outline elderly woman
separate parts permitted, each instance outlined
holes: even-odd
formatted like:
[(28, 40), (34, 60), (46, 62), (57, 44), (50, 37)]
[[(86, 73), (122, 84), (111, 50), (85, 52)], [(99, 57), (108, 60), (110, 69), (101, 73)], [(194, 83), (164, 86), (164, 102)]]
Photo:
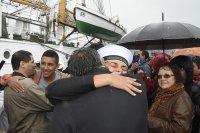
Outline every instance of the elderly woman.
[(152, 72), (152, 76), (151, 78), (147, 78), (146, 74), (144, 72), (140, 72), (139, 75), (144, 81), (146, 85), (147, 89), (148, 106), (150, 108), (154, 100), (157, 88), (158, 88), (157, 79), (157, 74), (158, 70), (160, 67), (161, 66), (166, 63), (167, 63), (168, 61), (169, 63), (172, 58), (171, 56), (165, 53), (163, 56), (163, 53), (156, 53), (149, 62), (150, 67), (151, 65), (152, 70), (153, 74)]
[(152, 133), (189, 133), (191, 130), (193, 117), (194, 115), (194, 108), (191, 100), (189, 96), (184, 90), (184, 86), (179, 69), (178, 69), (174, 66), (170, 64), (165, 64), (159, 68), (157, 78), (158, 76), (158, 84), (159, 88), (154, 102), (151, 107), (148, 114), (148, 122), (149, 132)]

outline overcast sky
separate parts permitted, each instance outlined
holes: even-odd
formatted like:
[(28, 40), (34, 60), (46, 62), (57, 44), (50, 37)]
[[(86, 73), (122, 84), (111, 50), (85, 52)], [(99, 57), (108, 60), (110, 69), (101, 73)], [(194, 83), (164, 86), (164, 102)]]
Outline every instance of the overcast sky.
[[(200, 27), (200, 0), (103, 0), (104, 5), (106, 13), (106, 15), (110, 17), (113, 16), (113, 17), (117, 15), (119, 18), (120, 24), (124, 26), (127, 30), (128, 33), (138, 27), (152, 23), (161, 22), (162, 20), (162, 12), (164, 13), (165, 21), (168, 22), (180, 22), (189, 23), (194, 25), (198, 27)], [(77, 3), (81, 4), (82, 0), (68, 0), (68, 6), (73, 8), (70, 10), (72, 10), (76, 3)], [(85, 0), (87, 6), (95, 0)], [(52, 4), (53, 3), (57, 2), (60, 0), (50, 0)], [(93, 8), (90, 5), (89, 8)]]
[[(172, 21), (189, 23), (194, 25), (200, 27), (200, 0), (108, 0), (104, 0), (104, 4), (106, 12), (108, 16), (113, 16), (117, 15), (119, 16), (120, 24), (122, 24), (127, 30), (129, 32), (140, 26), (142, 26), (151, 23), (157, 22), (161, 22), (162, 20), (162, 12), (164, 12), (165, 19), (166, 23), (167, 21), (174, 22)], [(110, 1), (111, 4), (109, 4), (109, 1)]]

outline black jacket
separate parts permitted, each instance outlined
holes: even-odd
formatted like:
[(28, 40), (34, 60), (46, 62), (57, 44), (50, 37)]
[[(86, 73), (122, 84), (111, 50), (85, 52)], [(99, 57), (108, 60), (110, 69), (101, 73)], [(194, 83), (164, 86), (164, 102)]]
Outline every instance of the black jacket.
[(195, 116), (193, 120), (192, 129), (191, 133), (199, 133), (200, 129), (200, 87), (197, 83), (193, 82), (189, 83), (191, 84), (186, 84), (185, 87), (186, 92), (189, 94), (195, 107)]
[[(49, 133), (109, 133), (147, 133), (147, 105), (146, 92), (145, 87), (143, 81), (139, 77), (135, 77), (139, 82), (143, 84), (140, 89), (144, 90), (142, 94), (138, 94), (136, 97), (132, 96), (126, 92), (108, 86), (97, 89), (91, 88), (86, 90), (87, 93), (83, 94), (78, 93), (79, 95), (75, 100), (69, 101), (64, 101), (56, 104), (53, 113), (53, 117), (52, 121), (50, 125)], [(62, 85), (58, 84), (59, 80), (53, 87), (58, 91), (62, 90), (59, 87), (65, 88), (65, 93), (70, 85), (66, 85), (64, 81)], [(53, 95), (48, 95), (52, 99), (56, 97), (57, 100), (68, 99), (67, 96), (64, 99), (64, 93), (60, 92), (62, 95), (60, 98), (59, 95), (54, 96)], [(101, 69), (96, 69), (92, 74), (108, 73), (108, 71)], [(72, 81), (77, 84), (80, 82)], [(85, 89), (83, 86), (81, 90)], [(50, 87), (46, 90), (49, 91)]]

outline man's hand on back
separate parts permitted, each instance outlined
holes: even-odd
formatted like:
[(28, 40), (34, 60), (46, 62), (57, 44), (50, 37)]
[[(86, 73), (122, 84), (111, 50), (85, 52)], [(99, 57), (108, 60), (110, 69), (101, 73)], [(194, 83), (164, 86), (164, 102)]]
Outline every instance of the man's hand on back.
[(22, 87), (19, 83), (19, 79), (20, 80), (24, 79), (24, 77), (10, 77), (7, 79), (7, 83), (10, 88), (16, 92), (24, 92), (24, 90), (23, 85)]

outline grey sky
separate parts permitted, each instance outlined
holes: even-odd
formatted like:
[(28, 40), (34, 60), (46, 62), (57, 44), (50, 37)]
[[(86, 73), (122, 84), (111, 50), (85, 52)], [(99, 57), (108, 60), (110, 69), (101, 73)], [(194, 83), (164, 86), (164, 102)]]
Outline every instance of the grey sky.
[[(111, 16), (118, 16), (121, 24), (126, 28), (128, 32), (132, 31), (136, 28), (150, 23), (161, 22), (162, 18), (161, 15), (163, 11), (165, 16), (165, 21), (175, 22), (183, 22), (192, 24), (198, 27), (200, 27), (200, 0), (103, 0), (104, 6), (106, 11), (106, 15), (110, 17)], [(79, 3), (79, 4), (83, 1), (81, 0), (69, 0), (68, 5), (72, 11), (75, 3)], [(91, 7), (90, 4), (93, 3), (93, 0), (85, 0), (87, 6), (88, 6), (93, 9), (95, 7)], [(52, 5), (52, 3), (58, 3), (59, 0), (50, 0)]]
[[(165, 16), (165, 21), (167, 21), (174, 22), (172, 21), (189, 23), (194, 25), (200, 27), (200, 0), (109, 0), (104, 0), (105, 9), (108, 16), (113, 16), (117, 15), (119, 16), (120, 24), (122, 24), (127, 30), (129, 32), (140, 26), (142, 26), (151, 23), (157, 22), (161, 22), (161, 15), (163, 11)], [(111, 14), (110, 12), (109, 5), (109, 1), (110, 1), (111, 5)]]

